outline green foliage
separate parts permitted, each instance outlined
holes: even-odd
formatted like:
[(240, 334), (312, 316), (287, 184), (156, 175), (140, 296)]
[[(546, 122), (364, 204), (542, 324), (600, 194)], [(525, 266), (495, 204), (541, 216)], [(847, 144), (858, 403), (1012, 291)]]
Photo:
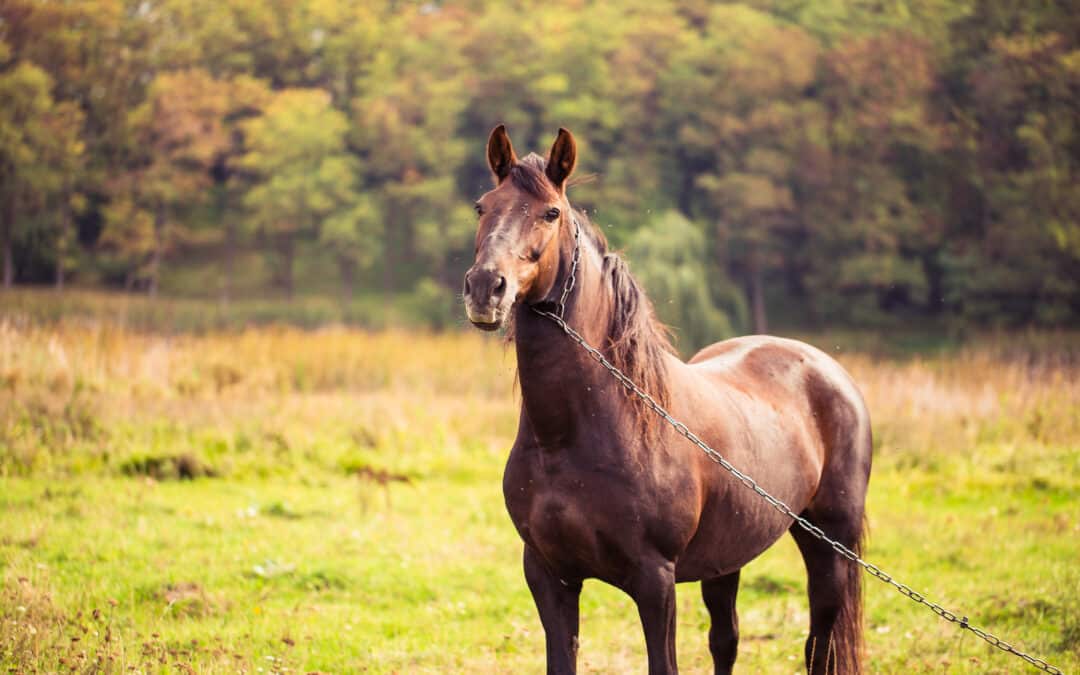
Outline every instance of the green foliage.
[[(0, 113), (0, 202), (0, 246), (3, 252), (3, 284), (10, 287), (15, 273), (11, 252), (14, 238), (20, 237), (48, 250), (58, 259), (60, 269), (67, 263), (72, 235), (70, 217), (75, 179), (82, 167), (84, 146), (78, 135), (84, 116), (72, 102), (57, 101), (52, 97), (53, 81), (49, 74), (32, 63), (19, 60), (6, 70), (0, 70), (0, 98), (5, 102)], [(8, 59), (13, 55), (6, 49)]]
[[(745, 311), (741, 299), (726, 278), (710, 279), (706, 271), (705, 238), (701, 230), (676, 211), (668, 211), (653, 218), (647, 226), (637, 231), (629, 242), (627, 253), (634, 263), (633, 271), (646, 288), (660, 318), (667, 324), (676, 328), (677, 343), (684, 354), (688, 356), (702, 347), (735, 334), (731, 315), (738, 322), (745, 321)], [(718, 307), (716, 299), (720, 299), (727, 311)]]
[[(647, 214), (673, 209), (701, 226), (704, 273), (742, 291), (750, 319), (738, 328), (844, 324), (1071, 325), (1080, 320), (1080, 226), (1078, 88), (1080, 80), (1080, 24), (1066, 4), (1021, 5), (980, 0), (909, 0), (891, 3), (789, 0), (748, 0), (723, 4), (628, 1), (616, 3), (378, 2), (315, 0), (290, 3), (167, 1), (132, 8), (117, 0), (67, 3), (12, 0), (0, 6), (0, 167), (5, 210), (0, 228), (8, 281), (82, 280), (198, 296), (266, 288), (326, 294), (337, 285), (344, 306), (355, 291), (452, 295), (470, 259), (473, 224), (468, 205), (490, 185), (482, 145), (494, 123), (507, 122), (521, 151), (544, 151), (558, 126), (570, 127), (580, 139), (580, 173), (600, 178), (575, 187), (572, 198), (621, 246), (652, 225)], [(192, 283), (193, 270), (211, 270), (219, 284)], [(304, 270), (330, 265), (338, 274), (304, 275)]]
[(319, 89), (288, 89), (275, 93), (263, 114), (244, 123), (246, 152), (239, 165), (254, 176), (253, 184), (244, 197), (244, 204), (250, 215), (250, 225), (275, 245), (279, 253), (279, 281), (291, 296), (293, 289), (292, 268), (296, 237), (314, 238), (324, 220), (331, 224), (327, 240), (343, 258), (354, 264), (363, 256), (357, 249), (368, 239), (373, 217), (371, 203), (361, 203), (354, 189), (358, 166), (356, 159), (345, 151), (344, 141), (348, 126), (345, 114), (331, 107), (329, 94)]

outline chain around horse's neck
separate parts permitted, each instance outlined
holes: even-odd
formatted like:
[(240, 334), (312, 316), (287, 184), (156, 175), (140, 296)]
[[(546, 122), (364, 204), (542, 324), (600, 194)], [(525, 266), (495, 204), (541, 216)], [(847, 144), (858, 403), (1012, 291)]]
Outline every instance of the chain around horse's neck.
[(575, 215), (571, 210), (570, 218), (573, 228), (573, 248), (570, 265), (558, 302), (546, 299), (530, 305), (531, 309), (538, 314), (546, 316), (553, 313), (544, 309), (544, 305), (554, 305), (554, 314), (561, 320), (565, 320), (566, 303), (576, 284), (577, 270), (580, 261), (581, 253), (580, 233), (581, 227)]

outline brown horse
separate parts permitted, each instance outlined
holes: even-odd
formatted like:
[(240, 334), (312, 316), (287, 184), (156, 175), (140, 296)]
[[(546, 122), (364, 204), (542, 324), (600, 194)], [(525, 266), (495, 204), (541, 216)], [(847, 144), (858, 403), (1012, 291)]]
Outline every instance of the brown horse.
[(871, 424), (862, 397), (846, 372), (826, 354), (801, 342), (764, 336), (743, 337), (713, 344), (684, 364), (674, 354), (647, 298), (603, 237), (567, 200), (566, 183), (576, 164), (576, 145), (571, 133), (561, 129), (547, 159), (533, 154), (518, 160), (503, 125), (489, 137), (487, 152), (496, 187), (479, 199), (475, 263), (465, 276), (464, 299), (469, 321), (486, 331), (510, 324), (516, 348), (522, 398), (519, 428), (504, 474), (504, 493), (509, 513), (524, 542), (524, 571), (545, 631), (548, 672), (575, 672), (580, 591), (585, 578), (597, 578), (624, 590), (636, 603), (645, 635), (650, 673), (675, 673), (675, 582), (698, 581), (712, 621), (708, 641), (717, 674), (732, 671), (739, 633), (735, 605), (740, 569), (790, 530), (804, 558), (809, 577), (810, 630), (804, 656), (810, 673), (859, 673), (861, 668), (861, 597), (859, 568), (801, 529), (736, 480), (642, 404), (548, 318), (531, 310), (558, 308), (573, 270), (573, 286), (565, 301), (564, 320), (704, 440), (768, 491), (850, 549), (858, 552), (862, 537), (864, 502), (871, 462)]

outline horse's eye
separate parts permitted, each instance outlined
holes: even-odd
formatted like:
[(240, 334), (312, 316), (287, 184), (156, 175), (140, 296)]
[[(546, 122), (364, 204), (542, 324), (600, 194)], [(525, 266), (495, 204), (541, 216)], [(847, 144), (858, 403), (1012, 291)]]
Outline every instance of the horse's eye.
[(552, 222), (558, 218), (560, 214), (560, 210), (558, 208), (552, 207), (545, 214), (545, 218), (548, 222)]
[(474, 206), (475, 211), (478, 215), (482, 215), (483, 214), (483, 210), (482, 206), (478, 203), (474, 204)]

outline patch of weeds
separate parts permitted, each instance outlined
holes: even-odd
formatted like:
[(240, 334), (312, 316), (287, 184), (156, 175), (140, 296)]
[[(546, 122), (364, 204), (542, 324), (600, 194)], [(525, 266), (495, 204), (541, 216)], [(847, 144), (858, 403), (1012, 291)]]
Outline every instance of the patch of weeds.
[(108, 432), (100, 420), (98, 400), (76, 387), (69, 396), (57, 396), (52, 393), (41, 391), (21, 399), (0, 398), (0, 469), (16, 475), (28, 475), (59, 458), (67, 458), (69, 451), (83, 447), (102, 448)]
[(104, 611), (98, 608), (66, 614), (56, 607), (51, 594), (43, 585), (23, 576), (13, 577), (9, 576), (0, 590), (0, 664), (8, 672), (26, 672), (27, 665), (33, 669), (29, 672), (39, 672), (34, 664), (40, 665), (44, 672), (112, 672), (116, 670), (120, 655), (120, 650), (113, 637), (111, 609), (115, 604), (112, 600)]
[(342, 462), (342, 468), (347, 475), (355, 476), (359, 479), (376, 483), (384, 486), (392, 482), (400, 482), (408, 484), (412, 484), (413, 480), (410, 476), (403, 473), (392, 472), (386, 469), (381, 469), (359, 461), (350, 461), (346, 460)]
[(990, 599), (993, 603), (990, 609), (984, 613), (983, 620), (989, 623), (1010, 620), (1018, 620), (1026, 622), (1040, 622), (1059, 613), (1062, 609), (1054, 603), (1042, 598), (1017, 598), (1011, 601), (1007, 598), (997, 596)]
[(166, 602), (165, 614), (181, 618), (199, 618), (214, 615), (220, 611), (220, 603), (210, 596), (199, 584), (192, 582), (183, 582), (176, 584), (168, 584), (159, 596)]
[(349, 586), (349, 582), (342, 574), (323, 569), (307, 573), (298, 575), (296, 579), (296, 586), (301, 589), (310, 591), (339, 590), (344, 590)]
[(250, 436), (243, 432), (237, 432), (234, 436), (232, 442), (232, 450), (237, 453), (244, 453), (252, 450), (255, 445)]
[(291, 449), (290, 443), (283, 433), (275, 431), (270, 431), (263, 434), (263, 438), (275, 453), (280, 455), (289, 453)]
[(25, 537), (18, 538), (7, 536), (0, 538), (0, 546), (13, 546), (29, 550), (35, 549), (40, 542), (44, 534), (44, 529), (38, 528)]
[(208, 372), (209, 376), (212, 381), (217, 392), (220, 393), (226, 389), (243, 381), (245, 375), (244, 371), (232, 364), (223, 362), (215, 362), (209, 365)]
[(131, 476), (146, 476), (159, 480), (190, 480), (203, 477), (215, 477), (219, 475), (213, 467), (191, 454), (184, 453), (177, 455), (139, 456), (131, 458), (123, 462), (119, 467), (122, 473)]
[(287, 503), (280, 501), (276, 501), (261, 509), (262, 513), (270, 516), (288, 519), (300, 519), (302, 516), (291, 508)]
[(1065, 606), (1061, 626), (1061, 636), (1056, 648), (1066, 651), (1071, 651), (1075, 654), (1080, 655), (1080, 606), (1076, 603), (1072, 603)]
[(365, 426), (357, 426), (350, 434), (350, 438), (357, 447), (368, 449), (377, 447), (379, 443), (379, 438), (372, 430)]
[[(198, 672), (192, 665), (192, 661), (202, 655), (211, 654), (220, 658), (221, 650), (212, 650), (200, 645), (198, 640), (183, 642), (175, 640), (163, 640), (160, 634), (155, 632), (150, 635), (150, 639), (141, 642), (136, 661), (138, 667), (129, 665), (129, 669), (141, 672), (176, 672), (192, 674)], [(239, 664), (244, 657), (238, 654), (235, 656), (238, 667), (236, 672), (247, 672), (248, 669)]]
[(60, 499), (76, 499), (82, 496), (83, 493), (82, 488), (77, 486), (68, 488), (53, 486), (46, 486), (41, 495), (43, 500), (48, 501)]
[(50, 593), (34, 584), (26, 577), (7, 578), (0, 594), (0, 656), (6, 661), (9, 657), (15, 663), (34, 663), (46, 649), (46, 643), (50, 641), (53, 633), (63, 627), (64, 617), (55, 607)]
[(764, 595), (783, 595), (797, 593), (797, 587), (789, 581), (777, 578), (767, 575), (761, 575), (753, 578), (743, 584), (744, 589), (755, 591)]
[(1046, 491), (1052, 489), (1053, 486), (1050, 480), (1044, 477), (1035, 477), (1031, 479), (1031, 487), (1037, 491)]

